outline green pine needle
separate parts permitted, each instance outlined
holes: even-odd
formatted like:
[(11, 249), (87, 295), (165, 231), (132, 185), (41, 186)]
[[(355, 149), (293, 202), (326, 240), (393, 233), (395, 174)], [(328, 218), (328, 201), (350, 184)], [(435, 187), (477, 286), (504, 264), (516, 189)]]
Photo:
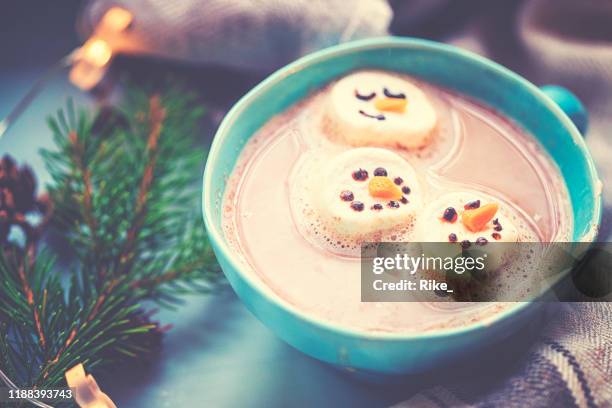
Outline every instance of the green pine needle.
[(200, 180), (205, 154), (200, 142), (199, 124), (204, 112), (193, 96), (179, 87), (171, 86), (160, 95), (152, 95), (140, 89), (129, 88), (121, 105), (114, 114), (120, 121), (109, 127), (108, 110), (101, 110), (93, 119), (70, 102), (48, 121), (57, 150), (41, 152), (54, 182), (49, 191), (54, 210), (50, 227), (69, 248), (75, 261), (67, 266), (58, 266), (43, 241), (37, 251), (0, 250), (0, 337), (0, 368), (20, 387), (52, 388), (65, 386), (64, 372), (80, 362), (89, 370), (102, 368), (126, 358), (141, 358), (155, 350), (161, 330), (141, 306), (143, 301), (156, 301), (162, 304), (176, 304), (188, 292), (201, 293), (211, 289), (220, 277), (219, 269), (205, 232), (199, 210)]

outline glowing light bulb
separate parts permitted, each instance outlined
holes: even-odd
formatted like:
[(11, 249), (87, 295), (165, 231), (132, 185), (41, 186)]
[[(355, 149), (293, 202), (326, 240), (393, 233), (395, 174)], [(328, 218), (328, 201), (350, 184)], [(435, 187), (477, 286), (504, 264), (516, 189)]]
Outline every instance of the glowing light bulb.
[(133, 22), (133, 14), (124, 8), (113, 6), (106, 11), (90, 38), (85, 42), (75, 54), (74, 63), (69, 75), (71, 82), (84, 90), (90, 90), (96, 87), (104, 77), (114, 54), (129, 49), (131, 45), (137, 43), (126, 31)]
[(102, 19), (100, 24), (105, 27), (109, 29), (117, 32), (125, 30), (131, 23), (133, 19), (133, 15), (127, 10), (116, 6), (110, 8), (104, 15)]
[(117, 408), (111, 399), (101, 391), (92, 375), (91, 374), (87, 375), (82, 364), (79, 364), (65, 372), (65, 377), (68, 385), (74, 392), (74, 398), (79, 407), (84, 408)]
[(110, 60), (112, 56), (112, 51), (110, 47), (107, 42), (101, 39), (97, 38), (91, 38), (83, 45), (82, 50), (83, 54), (83, 58), (90, 63), (98, 67), (102, 67), (106, 65)]

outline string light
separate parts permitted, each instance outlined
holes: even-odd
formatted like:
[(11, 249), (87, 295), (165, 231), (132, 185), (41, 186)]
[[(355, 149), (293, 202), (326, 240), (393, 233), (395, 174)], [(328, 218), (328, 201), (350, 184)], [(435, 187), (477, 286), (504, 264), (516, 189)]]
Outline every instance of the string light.
[(122, 8), (114, 6), (116, 7), (112, 7), (106, 12), (101, 21), (101, 25), (113, 31), (118, 32), (123, 31), (128, 28), (131, 23), (133, 19), (133, 15), (128, 11)]
[(115, 6), (108, 9), (96, 27), (92, 36), (84, 43), (76, 54), (74, 64), (69, 75), (70, 81), (83, 90), (91, 90), (101, 81), (105, 74), (109, 64), (113, 57), (115, 51), (112, 45), (115, 40), (132, 24), (133, 16), (128, 10)]
[(116, 6), (109, 8), (95, 29), (91, 38), (80, 47), (63, 57), (55, 64), (41, 77), (37, 80), (29, 91), (14, 107), (7, 116), (0, 120), (0, 139), (15, 121), (31, 103), (49, 80), (61, 70), (71, 66), (69, 77), (70, 81), (83, 90), (90, 90), (100, 83), (106, 72), (114, 54), (120, 49), (129, 49), (128, 44), (132, 44), (132, 49), (137, 50), (142, 45), (133, 39), (129, 41), (123, 41), (127, 36), (122, 35), (131, 25), (133, 21), (133, 14), (125, 9)]
[(90, 38), (81, 48), (82, 58), (86, 60), (89, 63), (97, 67), (104, 67), (110, 60), (113, 54), (111, 49), (108, 43), (102, 39), (96, 38)]
[(94, 378), (91, 374), (87, 375), (82, 364), (77, 365), (65, 372), (65, 376), (68, 386), (73, 390), (76, 403), (82, 408), (117, 408), (111, 399), (104, 393), (99, 388)]

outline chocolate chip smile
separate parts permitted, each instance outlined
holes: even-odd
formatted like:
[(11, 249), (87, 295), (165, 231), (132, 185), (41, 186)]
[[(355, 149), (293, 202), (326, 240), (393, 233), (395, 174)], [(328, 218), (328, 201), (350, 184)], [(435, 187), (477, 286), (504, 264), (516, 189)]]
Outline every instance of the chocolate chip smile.
[(359, 110), (359, 113), (364, 116), (367, 117), (381, 121), (386, 119), (387, 118), (383, 115), (382, 114), (374, 115), (369, 114), (362, 110)]

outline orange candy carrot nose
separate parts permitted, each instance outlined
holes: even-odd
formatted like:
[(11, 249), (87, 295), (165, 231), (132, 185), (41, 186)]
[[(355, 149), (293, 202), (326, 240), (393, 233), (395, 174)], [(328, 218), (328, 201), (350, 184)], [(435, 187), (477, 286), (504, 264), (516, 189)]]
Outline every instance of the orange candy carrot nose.
[(368, 185), (369, 194), (373, 197), (387, 199), (396, 200), (401, 198), (402, 194), (401, 190), (397, 187), (391, 179), (385, 176), (373, 176)]
[(499, 208), (499, 205), (495, 203), (491, 203), (480, 207), (479, 208), (466, 210), (462, 214), (462, 221), (465, 227), (472, 232), (477, 232), (482, 230), (486, 227), (487, 223), (493, 219)]
[(407, 103), (407, 99), (391, 98), (377, 98), (374, 102), (376, 109), (383, 112), (392, 112), (403, 113), (406, 109)]

